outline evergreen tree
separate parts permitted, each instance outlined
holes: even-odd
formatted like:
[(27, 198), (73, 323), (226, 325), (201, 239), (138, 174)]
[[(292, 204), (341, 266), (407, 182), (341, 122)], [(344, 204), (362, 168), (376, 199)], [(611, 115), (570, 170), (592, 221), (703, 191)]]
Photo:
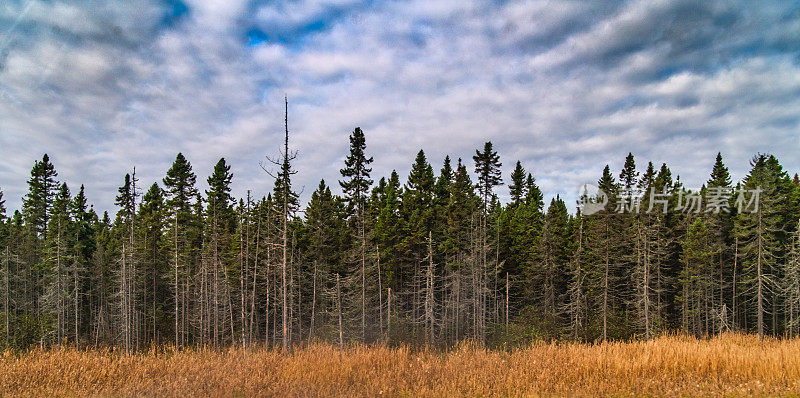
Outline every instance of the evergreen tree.
[[(468, 287), (467, 282), (474, 279), (476, 267), (473, 246), (475, 242), (474, 236), (480, 200), (475, 194), (475, 189), (465, 165), (458, 159), (457, 165), (450, 188), (449, 199), (446, 210), (447, 216), (447, 230), (442, 248), (446, 261), (447, 282), (448, 286), (448, 310), (450, 327), (448, 333), (452, 339), (458, 340), (469, 334), (476, 337), (475, 321), (474, 317), (478, 308), (474, 287)], [(469, 331), (470, 322), (471, 321), (473, 331)]]
[(96, 247), (93, 237), (93, 224), (96, 218), (96, 214), (89, 210), (84, 186), (82, 184), (79, 190), (70, 203), (69, 209), (74, 237), (72, 250), (74, 254), (71, 268), (72, 278), (71, 294), (73, 301), (73, 335), (74, 341), (79, 343), (80, 335), (79, 327), (85, 329), (85, 315), (87, 307), (82, 299), (87, 294), (84, 285), (85, 273)]
[(730, 257), (731, 233), (733, 226), (733, 218), (729, 207), (732, 190), (730, 174), (722, 159), (721, 153), (718, 153), (708, 181), (703, 193), (705, 207), (704, 220), (713, 236), (711, 249), (716, 255), (710, 271), (714, 273), (714, 282), (710, 289), (715, 293), (711, 299), (713, 312), (717, 315), (716, 323), (725, 323), (727, 328), (727, 318), (728, 308), (733, 305), (729, 298), (733, 290), (728, 282), (732, 269), (727, 265), (732, 262)]
[(233, 221), (233, 216), (231, 206), (234, 200), (230, 193), (231, 189), (230, 186), (233, 176), (230, 172), (230, 168), (223, 157), (216, 164), (212, 174), (207, 180), (209, 188), (206, 192), (206, 201), (207, 203), (206, 214), (213, 217), (215, 215), (220, 221), (219, 226), (230, 229)]
[(306, 253), (306, 262), (312, 264), (311, 303), (311, 313), (309, 317), (309, 336), (324, 336), (324, 329), (322, 325), (330, 324), (334, 319), (338, 319), (339, 299), (334, 296), (336, 275), (344, 275), (347, 271), (343, 266), (346, 238), (346, 207), (343, 201), (331, 194), (330, 188), (321, 180), (317, 190), (312, 193), (311, 198), (305, 212), (305, 228), (307, 232), (308, 245)]
[[(204, 211), (205, 228), (208, 242), (206, 253), (201, 272), (201, 279), (207, 287), (203, 290), (207, 315), (205, 317), (206, 323), (203, 327), (203, 334), (205, 340), (212, 341), (215, 345), (220, 343), (225, 321), (225, 308), (223, 303), (231, 299), (229, 288), (230, 281), (228, 270), (234, 262), (232, 258), (233, 254), (231, 249), (234, 243), (232, 235), (236, 221), (236, 215), (233, 208), (235, 200), (230, 196), (232, 176), (224, 157), (216, 163), (211, 176), (206, 180), (209, 188), (206, 192), (207, 205)], [(236, 271), (240, 277), (240, 284), (244, 283), (244, 257), (240, 262), (240, 266)], [(244, 295), (244, 288), (240, 285), (240, 295)], [(242, 237), (240, 233), (240, 247)]]
[[(602, 175), (597, 184), (604, 197), (596, 199), (601, 203), (606, 200), (605, 210), (595, 215), (589, 233), (594, 237), (591, 250), (596, 261), (591, 270), (591, 287), (595, 293), (592, 298), (600, 319), (601, 336), (604, 341), (608, 339), (610, 332), (617, 334), (616, 328), (620, 297), (619, 286), (621, 281), (627, 279), (620, 276), (621, 268), (618, 263), (619, 259), (619, 244), (620, 220), (614, 213), (614, 204), (619, 196), (619, 186), (610, 172), (610, 168), (606, 164)], [(610, 330), (613, 326), (615, 330)]]
[(44, 154), (42, 160), (35, 162), (31, 172), (31, 177), (28, 181), (28, 192), (23, 200), (22, 209), (26, 224), (37, 234), (42, 235), (45, 233), (51, 213), (51, 208), (53, 200), (59, 185), (56, 179), (58, 175), (47, 154)]
[(718, 152), (710, 177), (707, 183), (707, 187), (730, 187), (732, 182), (730, 176), (728, 169), (723, 163), (721, 152)]
[(62, 183), (59, 188), (54, 198), (47, 230), (45, 244), (47, 255), (41, 271), (42, 279), (46, 285), (44, 295), (45, 322), (50, 319), (55, 319), (55, 325), (45, 327), (50, 330), (43, 330), (43, 338), (48, 334), (54, 335), (54, 341), (60, 344), (66, 340), (69, 326), (68, 317), (69, 301), (67, 283), (67, 268), (72, 254), (70, 250), (71, 225), (69, 215), (69, 205), (71, 201), (70, 191), (66, 183)]
[(169, 228), (171, 234), (173, 263), (173, 309), (175, 346), (181, 346), (185, 341), (185, 308), (181, 299), (184, 288), (183, 281), (187, 273), (190, 260), (186, 227), (192, 222), (193, 213), (191, 200), (199, 193), (195, 186), (196, 178), (191, 165), (183, 155), (179, 153), (163, 180), (167, 199), (166, 203), (171, 220)]
[(446, 231), (447, 214), (446, 209), (450, 199), (450, 188), (454, 178), (454, 172), (451, 165), (450, 157), (446, 156), (441, 169), (439, 175), (436, 179), (434, 190), (434, 210), (435, 226), (434, 235), (438, 237), (441, 245), (445, 239)]
[(530, 269), (530, 282), (532, 286), (531, 293), (536, 297), (542, 312), (542, 325), (552, 333), (557, 333), (559, 322), (559, 311), (562, 306), (562, 295), (566, 290), (566, 276), (568, 271), (570, 230), (569, 225), (569, 215), (564, 201), (557, 197), (551, 201), (546, 214), (541, 236), (537, 243), (533, 264)]
[(360, 283), (361, 297), (361, 340), (366, 341), (366, 318), (367, 314), (366, 301), (366, 278), (367, 274), (366, 263), (367, 240), (365, 222), (365, 209), (367, 202), (367, 194), (372, 183), (370, 176), (372, 169), (367, 166), (374, 161), (372, 157), (367, 158), (364, 151), (366, 147), (365, 137), (360, 127), (356, 127), (350, 136), (350, 152), (345, 161), (345, 167), (339, 171), (345, 180), (338, 181), (344, 192), (344, 198), (351, 213), (355, 215), (355, 225), (358, 232), (360, 273), (361, 279)]
[(511, 201), (512, 205), (519, 205), (524, 199), (526, 195), (526, 185), (525, 183), (526, 173), (519, 160), (518, 162), (517, 160), (515, 168), (511, 175), (511, 180), (512, 182), (509, 186)]
[(349, 137), (350, 143), (350, 152), (345, 159), (345, 167), (340, 170), (341, 175), (345, 179), (338, 181), (344, 193), (344, 197), (350, 211), (360, 219), (363, 215), (367, 202), (367, 197), (370, 187), (373, 182), (370, 178), (370, 174), (372, 170), (369, 166), (373, 161), (372, 157), (367, 158), (365, 154), (366, 145), (365, 136), (360, 127), (356, 127)]
[(191, 202), (199, 192), (195, 189), (196, 177), (192, 170), (191, 164), (180, 152), (162, 181), (165, 187), (165, 192), (168, 198), (167, 204), (179, 218), (179, 223), (185, 221), (191, 212)]
[(499, 155), (493, 149), (491, 141), (485, 143), (483, 152), (476, 150), (476, 154), (473, 158), (475, 165), (475, 172), (478, 178), (478, 181), (476, 186), (483, 200), (484, 211), (488, 210), (488, 205), (493, 196), (492, 190), (495, 186), (503, 184), (500, 172), (500, 168), (502, 164), (499, 160)]
[(381, 261), (382, 275), (388, 288), (393, 288), (396, 294), (400, 285), (399, 279), (401, 275), (400, 263), (402, 259), (401, 250), (404, 222), (402, 215), (402, 201), (403, 193), (397, 172), (393, 170), (387, 182), (384, 177), (374, 189), (370, 207), (373, 215), (373, 237), (379, 249), (379, 254)]
[(626, 157), (624, 165), (619, 177), (620, 178), (620, 182), (624, 191), (629, 192), (635, 185), (639, 173), (636, 171), (636, 167), (634, 157), (631, 152)]
[(683, 287), (678, 299), (682, 306), (682, 320), (684, 332), (692, 333), (698, 336), (711, 332), (708, 307), (710, 300), (710, 295), (713, 273), (711, 272), (714, 254), (711, 243), (712, 237), (701, 217), (697, 217), (691, 225), (685, 239), (682, 243), (682, 255), (683, 269), (680, 275), (680, 282)]
[(487, 220), (489, 213), (489, 204), (495, 200), (493, 192), (494, 187), (502, 184), (500, 169), (502, 164), (499, 160), (499, 155), (493, 149), (491, 142), (485, 142), (483, 153), (477, 149), (473, 158), (478, 181), (476, 187), (482, 199), (482, 211), (479, 223), (479, 231), (480, 242), (478, 246), (479, 250), (479, 265), (473, 282), (477, 290), (476, 298), (478, 303), (476, 326), (477, 335), (481, 342), (485, 340), (486, 327), (487, 301), (486, 293), (489, 287), (494, 284), (489, 281), (489, 276), (496, 276), (496, 274), (490, 275), (490, 267), (488, 255), (490, 250), (489, 243), (490, 232)]
[(535, 211), (541, 212), (544, 206), (543, 195), (540, 189), (536, 183), (534, 178), (530, 172), (526, 178), (525, 199), (525, 204), (529, 207)]
[[(740, 255), (743, 261), (742, 289), (752, 305), (747, 318), (755, 315), (756, 329), (761, 337), (766, 333), (767, 328), (765, 316), (770, 314), (777, 316), (774, 311), (777, 307), (776, 298), (771, 293), (777, 290), (776, 270), (777, 262), (781, 255), (780, 238), (785, 226), (786, 195), (781, 189), (781, 183), (789, 179), (773, 156), (758, 155), (751, 161), (752, 169), (743, 182), (743, 187), (755, 196), (758, 191), (758, 203), (755, 197), (745, 198), (743, 190), (737, 194), (737, 202), (743, 205), (735, 221), (738, 239)], [(773, 322), (772, 333), (778, 333)], [(752, 200), (752, 206), (745, 207)]]
[(139, 237), (141, 256), (141, 271), (145, 280), (143, 296), (143, 304), (145, 315), (143, 321), (145, 330), (149, 332), (144, 337), (146, 341), (157, 343), (163, 338), (158, 331), (168, 330), (170, 326), (168, 317), (169, 306), (163, 299), (169, 297), (169, 263), (166, 252), (170, 242), (165, 241), (164, 230), (168, 228), (167, 218), (168, 214), (164, 199), (164, 191), (154, 182), (144, 195), (140, 206), (138, 219), (139, 225)]
[(409, 318), (414, 322), (421, 322), (424, 316), (423, 301), (425, 290), (422, 286), (425, 282), (423, 262), (428, 255), (428, 243), (429, 233), (433, 230), (434, 217), (433, 208), (435, 179), (432, 168), (428, 162), (422, 149), (417, 155), (404, 188), (402, 199), (402, 210), (404, 222), (403, 235), (401, 246), (404, 256), (404, 260), (400, 270), (399, 280), (400, 286), (409, 287), (404, 293), (409, 297), (410, 306), (406, 309)]

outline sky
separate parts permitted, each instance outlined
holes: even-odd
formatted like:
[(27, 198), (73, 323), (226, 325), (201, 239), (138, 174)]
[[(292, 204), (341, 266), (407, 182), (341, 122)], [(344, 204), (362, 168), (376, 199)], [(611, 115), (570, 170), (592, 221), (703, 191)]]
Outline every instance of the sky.
[[(284, 94), (289, 98), (290, 147), (298, 152), (294, 185), (306, 202), (322, 177), (340, 193), (337, 182), (349, 144), (347, 137), (357, 125), (365, 131), (375, 181), (396, 169), (404, 182), (417, 151), (423, 148), (437, 173), (446, 154), (473, 167), (472, 155), (490, 139), (499, 153), (506, 183), (517, 159), (533, 174), (548, 200), (558, 194), (573, 203), (580, 185), (596, 181), (607, 163), (618, 175), (628, 151), (633, 153), (641, 171), (648, 161), (666, 164), (688, 187), (698, 187), (707, 180), (717, 152), (721, 152), (735, 179), (744, 178), (755, 153), (774, 153), (792, 175), (800, 169), (800, 3), (792, 1), (508, 1), (424, 0), (396, 1), (312, 0), (4, 0), (0, 6), (0, 188), (5, 192), (6, 208), (19, 209), (33, 163), (47, 153), (74, 194), (82, 183), (96, 210), (115, 212), (113, 201), (126, 173), (135, 168), (143, 190), (161, 180), (179, 151), (192, 163), (201, 190), (220, 156), (233, 166), (233, 195), (261, 197), (272, 189), (273, 181), (258, 164), (278, 154), (282, 143)], [(502, 199), (507, 198), (507, 185), (496, 189)]]

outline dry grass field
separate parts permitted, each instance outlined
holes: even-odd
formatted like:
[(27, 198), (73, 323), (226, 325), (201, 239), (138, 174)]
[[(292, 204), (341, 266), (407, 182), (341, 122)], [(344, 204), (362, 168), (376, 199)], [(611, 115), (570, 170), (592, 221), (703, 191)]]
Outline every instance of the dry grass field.
[(707, 340), (668, 336), (645, 342), (596, 344), (560, 343), (539, 343), (520, 349), (486, 350), (467, 345), (448, 351), (356, 346), (342, 349), (326, 345), (313, 345), (290, 353), (261, 349), (199, 349), (176, 352), (169, 349), (133, 354), (106, 351), (66, 349), (36, 350), (21, 353), (5, 352), (0, 359), (0, 396), (377, 396), (552, 396), (556, 395), (669, 396), (797, 396), (800, 392), (800, 340), (760, 340), (753, 336), (725, 335)]

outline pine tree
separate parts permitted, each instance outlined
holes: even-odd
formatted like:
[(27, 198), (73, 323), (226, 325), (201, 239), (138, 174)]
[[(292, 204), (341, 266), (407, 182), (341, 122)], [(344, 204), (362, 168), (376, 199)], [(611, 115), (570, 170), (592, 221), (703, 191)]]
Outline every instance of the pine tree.
[[(204, 211), (205, 228), (209, 243), (206, 250), (208, 260), (204, 262), (201, 273), (204, 284), (206, 315), (205, 335), (210, 335), (207, 339), (215, 344), (220, 344), (221, 334), (223, 329), (225, 308), (223, 302), (230, 303), (230, 293), (228, 287), (230, 283), (227, 270), (232, 263), (230, 249), (234, 242), (231, 235), (236, 223), (236, 216), (233, 209), (234, 199), (230, 196), (232, 176), (224, 157), (216, 163), (212, 175), (206, 180), (209, 188), (206, 192), (207, 205)], [(240, 284), (244, 283), (244, 263), (241, 260), (239, 270)], [(243, 305), (245, 290), (240, 286), (241, 305), (244, 310)], [(241, 332), (244, 333), (244, 325)]]
[(579, 207), (575, 219), (576, 227), (572, 230), (571, 242), (574, 249), (571, 254), (566, 297), (567, 300), (564, 306), (564, 312), (569, 318), (569, 327), (573, 339), (577, 341), (585, 334), (588, 312), (587, 297), (588, 293), (586, 264), (591, 262), (588, 251), (586, 249), (589, 245), (589, 236), (586, 232), (587, 218), (581, 214)]
[(401, 257), (402, 231), (404, 227), (404, 221), (402, 217), (402, 202), (403, 192), (397, 172), (393, 170), (388, 180), (383, 177), (373, 191), (370, 207), (373, 221), (373, 238), (377, 245), (383, 271), (382, 275), (388, 288), (393, 288), (397, 293), (400, 283), (398, 279), (401, 275), (400, 265)]
[(620, 268), (618, 263), (619, 251), (620, 224), (619, 220), (615, 215), (613, 206), (619, 195), (619, 186), (610, 172), (610, 168), (606, 164), (602, 175), (597, 184), (603, 196), (596, 198), (601, 204), (603, 200), (607, 200), (605, 210), (594, 216), (590, 233), (594, 237), (591, 249), (597, 262), (592, 268), (592, 289), (595, 293), (593, 299), (600, 316), (601, 337), (604, 341), (608, 339), (610, 326), (616, 319), (619, 298)]
[[(434, 235), (439, 239), (439, 246), (443, 245), (447, 231), (447, 213), (446, 209), (450, 200), (451, 191), (451, 187), (454, 177), (454, 171), (452, 168), (450, 156), (446, 156), (439, 174), (436, 179), (434, 190)], [(443, 246), (437, 251), (437, 257), (442, 255)]]
[(366, 260), (367, 242), (365, 220), (365, 210), (367, 203), (367, 194), (373, 181), (369, 178), (372, 169), (367, 166), (374, 161), (372, 157), (367, 158), (364, 151), (366, 147), (365, 137), (360, 127), (356, 127), (350, 136), (350, 153), (345, 159), (345, 167), (339, 171), (344, 179), (339, 181), (344, 193), (344, 197), (349, 209), (355, 217), (355, 223), (358, 234), (360, 271), (361, 309), (361, 340), (366, 342)]
[(47, 285), (44, 296), (45, 308), (56, 321), (55, 328), (55, 340), (59, 345), (67, 339), (68, 323), (67, 265), (72, 254), (70, 250), (71, 226), (69, 215), (69, 206), (71, 199), (70, 191), (66, 183), (62, 183), (54, 198), (45, 242), (47, 256), (45, 262), (45, 267), (42, 273), (43, 279)]
[(728, 169), (724, 164), (722, 158), (721, 152), (718, 152), (710, 177), (707, 183), (707, 187), (730, 187), (732, 182), (730, 176)]
[[(777, 308), (776, 298), (771, 293), (777, 290), (776, 269), (777, 261), (781, 254), (780, 238), (785, 226), (784, 216), (787, 196), (780, 189), (781, 182), (789, 179), (773, 156), (758, 155), (751, 161), (752, 169), (743, 182), (743, 187), (755, 195), (755, 191), (760, 191), (757, 207), (745, 207), (739, 212), (735, 221), (739, 246), (738, 250), (743, 261), (743, 277), (741, 282), (744, 288), (744, 292), (755, 306), (749, 311), (750, 315), (755, 314), (757, 331), (761, 337), (765, 334), (766, 326), (765, 315), (774, 314), (773, 304)], [(772, 333), (779, 332), (773, 328)]]
[(478, 292), (476, 296), (479, 308), (477, 312), (476, 327), (480, 341), (485, 342), (487, 303), (486, 290), (491, 284), (489, 280), (489, 265), (488, 261), (489, 243), (489, 234), (487, 220), (489, 210), (489, 205), (495, 198), (493, 191), (494, 187), (502, 184), (500, 169), (502, 164), (499, 160), (499, 155), (493, 149), (491, 142), (485, 142), (483, 153), (477, 150), (473, 158), (478, 181), (476, 187), (482, 199), (482, 211), (479, 224), (480, 231), (479, 258), (479, 266), (474, 283)]
[(338, 181), (344, 193), (344, 197), (350, 211), (358, 217), (362, 217), (367, 203), (367, 195), (373, 181), (369, 178), (372, 170), (369, 166), (373, 161), (372, 157), (367, 158), (365, 154), (366, 145), (365, 136), (360, 127), (356, 127), (349, 137), (350, 143), (350, 151), (348, 155), (345, 159), (345, 167), (340, 170), (341, 175), (345, 179)]
[(526, 193), (526, 183), (525, 185), (526, 171), (522, 166), (520, 161), (517, 161), (515, 168), (511, 175), (511, 180), (512, 182), (509, 186), (510, 195), (511, 199), (511, 204), (518, 205), (522, 202), (525, 197)]
[(708, 305), (710, 300), (710, 287), (713, 283), (711, 270), (713, 266), (714, 251), (711, 242), (712, 236), (702, 218), (698, 216), (691, 225), (685, 239), (682, 243), (682, 255), (683, 269), (680, 275), (682, 290), (678, 299), (682, 305), (682, 315), (684, 332), (690, 332), (698, 336), (703, 334), (710, 333)]
[(703, 192), (705, 208), (704, 215), (705, 221), (713, 235), (712, 244), (712, 251), (716, 253), (712, 270), (715, 281), (712, 289), (715, 293), (712, 299), (713, 312), (718, 315), (715, 323), (726, 323), (728, 305), (733, 306), (729, 299), (730, 295), (725, 293), (729, 290), (728, 275), (732, 273), (728, 266), (730, 259), (731, 232), (733, 228), (733, 221), (729, 206), (732, 190), (730, 174), (722, 159), (721, 153), (718, 153), (708, 181), (706, 183), (706, 188)]
[(139, 227), (138, 231), (141, 255), (141, 270), (143, 279), (145, 279), (143, 297), (143, 307), (147, 315), (143, 318), (143, 326), (146, 331), (145, 340), (154, 343), (158, 343), (160, 338), (159, 332), (169, 328), (169, 321), (166, 315), (169, 307), (163, 300), (169, 296), (169, 263), (165, 249), (169, 248), (169, 242), (164, 239), (164, 230), (169, 227), (167, 220), (168, 213), (164, 200), (164, 191), (154, 182), (142, 198), (138, 217)]
[(121, 235), (120, 269), (118, 275), (119, 281), (118, 285), (119, 313), (125, 349), (129, 351), (134, 343), (136, 310), (135, 293), (136, 274), (135, 269), (135, 239), (134, 235), (136, 207), (135, 174), (133, 179), (130, 174), (126, 174), (123, 185), (117, 189), (119, 194), (116, 198), (115, 203), (120, 209), (117, 214), (115, 225)]
[(166, 202), (170, 216), (173, 264), (174, 337), (176, 346), (181, 346), (185, 339), (184, 329), (185, 308), (181, 309), (182, 305), (181, 295), (182, 291), (182, 281), (189, 263), (189, 255), (187, 233), (186, 229), (191, 220), (193, 214), (191, 201), (199, 193), (195, 187), (196, 177), (192, 170), (192, 166), (183, 155), (179, 153), (163, 180), (167, 199)]
[(636, 171), (636, 167), (634, 157), (630, 152), (625, 159), (624, 165), (619, 177), (620, 178), (620, 182), (624, 191), (629, 192), (635, 185), (639, 173)]
[(59, 185), (56, 179), (58, 175), (47, 154), (44, 154), (42, 160), (35, 163), (31, 171), (31, 177), (28, 181), (28, 192), (23, 200), (22, 206), (25, 223), (35, 231), (38, 235), (42, 236), (46, 231), (51, 212), (51, 208), (53, 200)]
[(499, 160), (499, 155), (493, 149), (491, 141), (485, 143), (483, 152), (476, 150), (476, 154), (473, 158), (475, 165), (475, 172), (478, 178), (478, 181), (476, 186), (483, 200), (484, 211), (487, 211), (489, 203), (493, 196), (493, 188), (498, 185), (502, 185), (502, 180), (500, 172), (500, 168), (502, 164)]
[(318, 329), (324, 330), (324, 323), (320, 326), (320, 321), (330, 320), (330, 315), (336, 312), (336, 303), (331, 298), (335, 277), (346, 272), (342, 265), (344, 257), (344, 238), (346, 231), (345, 216), (347, 212), (342, 201), (332, 195), (329, 187), (321, 180), (317, 190), (312, 193), (311, 198), (305, 212), (305, 228), (307, 232), (308, 245), (305, 253), (306, 262), (313, 264), (311, 290), (312, 288), (311, 312), (309, 316), (309, 339), (315, 338)]
[(543, 208), (544, 203), (543, 199), (543, 195), (540, 189), (536, 183), (534, 178), (530, 172), (526, 179), (526, 185), (525, 194), (526, 192), (525, 201), (526, 205), (535, 211), (541, 212)]
[(79, 325), (83, 324), (81, 312), (82, 306), (82, 296), (86, 295), (83, 285), (84, 276), (87, 265), (93, 254), (95, 249), (95, 243), (93, 239), (93, 228), (92, 224), (97, 215), (87, 210), (87, 199), (85, 195), (85, 189), (82, 184), (80, 189), (71, 202), (69, 208), (69, 213), (72, 219), (72, 230), (74, 234), (73, 246), (72, 250), (74, 254), (72, 266), (70, 270), (72, 274), (73, 323), (73, 340), (78, 344), (80, 337)]
[[(543, 196), (531, 173), (528, 173), (526, 180), (523, 201), (517, 206), (512, 206), (511, 202), (507, 211), (509, 219), (508, 233), (509, 237), (508, 253), (505, 257), (504, 271), (510, 274), (510, 283), (525, 282), (525, 274), (530, 271), (542, 233), (545, 221), (543, 209)], [(531, 304), (531, 294), (526, 294), (526, 289), (510, 289), (510, 299), (512, 308), (520, 308), (524, 305)], [(525, 287), (524, 283), (517, 284)]]
[(442, 248), (447, 260), (446, 267), (449, 296), (447, 308), (449, 313), (447, 317), (452, 323), (450, 331), (453, 340), (461, 339), (466, 333), (468, 324), (466, 321), (470, 314), (476, 314), (477, 308), (473, 308), (470, 312), (467, 303), (472, 302), (474, 306), (477, 302), (476, 298), (470, 298), (470, 294), (474, 294), (474, 289), (467, 289), (466, 282), (474, 273), (474, 233), (480, 200), (475, 194), (475, 189), (465, 166), (459, 158), (450, 188), (449, 199), (446, 210), (447, 216), (447, 230)]
[(434, 217), (433, 209), (434, 201), (434, 188), (435, 180), (432, 168), (428, 162), (423, 151), (419, 151), (411, 170), (403, 191), (402, 202), (402, 210), (404, 221), (403, 238), (401, 245), (405, 259), (403, 268), (400, 273), (400, 286), (407, 286), (411, 288), (404, 292), (410, 299), (411, 304), (407, 310), (413, 323), (420, 322), (424, 317), (423, 301), (424, 289), (422, 285), (424, 281), (423, 262), (428, 256), (428, 246), (429, 232), (433, 229)]
[(566, 276), (568, 271), (567, 267), (570, 255), (569, 246), (569, 215), (565, 203), (558, 196), (551, 201), (546, 214), (540, 238), (537, 243), (536, 250), (530, 270), (530, 282), (534, 287), (530, 290), (536, 297), (542, 312), (543, 323), (554, 333), (560, 320), (558, 319), (559, 311), (562, 306), (561, 301), (566, 290)]

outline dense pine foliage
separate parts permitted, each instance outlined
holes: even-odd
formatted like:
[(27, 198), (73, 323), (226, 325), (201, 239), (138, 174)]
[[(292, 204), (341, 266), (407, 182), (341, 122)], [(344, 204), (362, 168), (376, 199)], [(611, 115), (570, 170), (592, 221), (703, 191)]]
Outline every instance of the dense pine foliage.
[[(546, 203), (533, 175), (519, 161), (507, 179), (500, 174), (501, 158), (488, 141), (469, 163), (447, 157), (437, 173), (422, 150), (418, 153), (404, 182), (396, 171), (374, 182), (364, 133), (357, 127), (350, 136), (350, 151), (341, 170), (342, 196), (334, 195), (327, 181), (321, 181), (303, 209), (291, 185), (293, 153), (289, 152), (288, 129), (280, 158), (275, 160), (274, 189), (265, 196), (231, 197), (231, 168), (223, 158), (210, 171), (206, 192), (199, 192), (194, 166), (180, 153), (161, 182), (139, 188), (135, 170), (121, 178), (115, 217), (94, 212), (80, 186), (74, 193), (59, 177), (47, 154), (33, 165), (22, 207), (7, 216), (0, 191), (0, 315), (0, 347), (65, 344), (84, 346), (115, 345), (134, 350), (154, 344), (197, 345), (289, 345), (317, 340), (337, 343), (378, 341), (447, 344), (469, 338), (492, 345), (540, 339), (586, 340), (648, 338), (666, 331), (680, 331), (700, 336), (732, 330), (782, 336), (800, 334), (800, 181), (790, 177), (774, 156), (755, 155), (748, 176), (734, 184), (719, 154), (706, 184), (690, 192), (666, 165), (639, 167), (630, 153), (618, 175), (605, 166), (596, 184), (610, 199), (602, 211), (585, 215), (557, 196)], [(760, 189), (760, 203), (743, 212), (744, 198), (735, 194), (720, 200), (716, 193), (736, 189)], [(497, 195), (505, 181), (510, 196), (508, 203), (500, 203)], [(629, 201), (626, 193), (637, 189), (647, 193), (638, 201)], [(587, 193), (585, 202), (601, 202)]]

